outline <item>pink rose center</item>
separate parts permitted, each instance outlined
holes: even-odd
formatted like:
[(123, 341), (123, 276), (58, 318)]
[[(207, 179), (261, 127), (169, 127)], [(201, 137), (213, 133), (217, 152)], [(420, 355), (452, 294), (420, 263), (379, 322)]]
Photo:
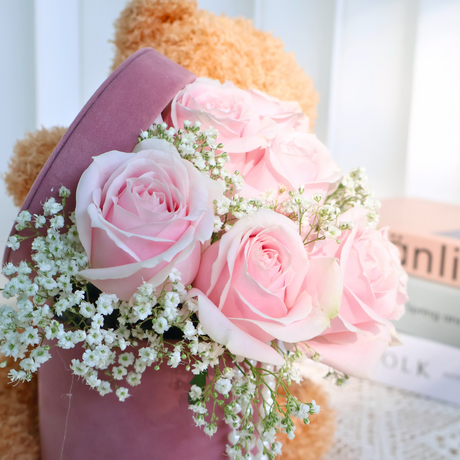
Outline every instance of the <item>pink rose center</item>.
[(118, 195), (118, 205), (130, 212), (138, 216), (142, 209), (154, 213), (168, 213), (175, 212), (178, 208), (178, 204), (172, 195), (170, 190), (165, 183), (160, 182), (154, 178), (145, 176), (138, 178), (132, 178), (127, 180), (126, 186)]
[(279, 255), (276, 250), (268, 247), (262, 246), (259, 250), (259, 254), (258, 254), (260, 265), (267, 270), (275, 267), (278, 268), (280, 267)]
[(279, 247), (279, 243), (267, 235), (260, 235), (250, 238), (246, 247), (246, 257), (248, 270), (248, 274), (263, 287), (271, 291), (278, 291), (285, 287), (285, 282), (283, 258), (284, 248)]

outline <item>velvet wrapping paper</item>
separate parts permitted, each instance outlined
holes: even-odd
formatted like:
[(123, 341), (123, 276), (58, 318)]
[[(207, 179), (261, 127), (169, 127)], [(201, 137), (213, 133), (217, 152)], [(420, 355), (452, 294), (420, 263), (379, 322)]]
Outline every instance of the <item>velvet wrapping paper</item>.
[[(52, 348), (52, 359), (42, 365), (39, 371), (39, 386), (38, 395), (41, 438), (42, 460), (58, 460), (107, 459), (113, 460), (150, 459), (172, 460), (185, 459), (216, 460), (223, 459), (230, 429), (223, 420), (222, 410), (216, 410), (219, 417), (218, 431), (212, 438), (208, 437), (201, 428), (195, 427), (188, 401), (189, 383), (193, 376), (183, 365), (173, 369), (164, 363), (157, 372), (152, 365), (143, 373), (140, 386), (128, 387), (131, 396), (124, 402), (120, 402), (114, 392), (101, 396), (70, 371), (71, 359), (80, 359), (83, 351), (80, 345), (73, 349), (67, 350)], [(119, 381), (120, 386), (127, 386), (124, 381)], [(212, 405), (207, 409), (212, 413)]]

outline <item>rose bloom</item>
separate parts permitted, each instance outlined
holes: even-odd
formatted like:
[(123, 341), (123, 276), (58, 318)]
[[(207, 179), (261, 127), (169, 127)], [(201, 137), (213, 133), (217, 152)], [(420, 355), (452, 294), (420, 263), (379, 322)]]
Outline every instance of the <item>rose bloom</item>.
[(309, 259), (296, 226), (289, 218), (267, 209), (241, 219), (216, 243), (212, 245), (203, 253), (199, 270), (191, 294), (199, 297), (199, 319), (206, 333), (217, 342), (226, 346), (232, 353), (267, 363), (282, 364), (282, 357), (267, 343), (275, 339), (292, 343), (311, 339), (325, 330), (338, 312), (341, 300), (342, 286), (342, 275), (335, 258)]
[(232, 162), (229, 168), (233, 171), (238, 170), (242, 173), (246, 162), (246, 153), (267, 145), (267, 140), (274, 137), (281, 130), (285, 131), (293, 129), (308, 132), (308, 119), (302, 112), (297, 102), (284, 102), (256, 90), (250, 90), (246, 91), (238, 88), (231, 82), (220, 83), (219, 81), (206, 78), (199, 78), (194, 82), (188, 85), (176, 95), (171, 104), (170, 110), (166, 117), (166, 121), (178, 129), (183, 127), (185, 121), (200, 122), (202, 131), (212, 127), (218, 129), (219, 133), (217, 142), (222, 143), (226, 152), (230, 153)]
[[(263, 139), (256, 134), (260, 131), (260, 120), (256, 105), (248, 92), (238, 88), (232, 83), (228, 81), (222, 84), (218, 81), (202, 77), (187, 86), (175, 96), (171, 104), (170, 113), (170, 120), (176, 129), (182, 128), (185, 121), (195, 122), (199, 121), (203, 131), (211, 127), (215, 128), (220, 132), (216, 142), (222, 142), (226, 151), (233, 153), (245, 153), (262, 145)], [(166, 122), (170, 121), (167, 116)]]
[(105, 293), (113, 293), (123, 300), (129, 300), (144, 280), (156, 286), (162, 284), (174, 267), (182, 272), (182, 282), (186, 285), (193, 281), (200, 262), (201, 244), (211, 237), (214, 225), (213, 200), (222, 199), (223, 193), (222, 187), (196, 170), (191, 163), (182, 159), (174, 146), (163, 140), (149, 139), (138, 144), (133, 153), (113, 151), (94, 157), (93, 162), (83, 174), (78, 185), (76, 196), (76, 224), (82, 244), (90, 260), (90, 268), (79, 273)]
[(303, 186), (308, 194), (319, 193), (325, 194), (333, 190), (343, 174), (331, 156), (327, 148), (317, 139), (316, 135), (297, 131), (286, 132), (281, 131), (271, 140), (266, 148), (253, 151), (246, 156), (246, 163), (242, 171), (245, 179), (245, 186), (240, 194), (246, 197), (257, 197), (268, 189), (278, 190), (280, 183), (289, 191), (298, 191), (299, 187)]
[(392, 340), (394, 328), (390, 320), (398, 320), (404, 312), (404, 305), (407, 300), (406, 284), (407, 276), (400, 263), (398, 249), (388, 239), (387, 229), (377, 230), (365, 227), (363, 216), (359, 210), (352, 210), (342, 216), (357, 223), (353, 230), (345, 232), (340, 245), (331, 239), (309, 257), (337, 257), (343, 273), (343, 296), (339, 316), (331, 322), (331, 328), (307, 343), (323, 356), (323, 362), (348, 374), (360, 377), (371, 377), (375, 371), (382, 355)]

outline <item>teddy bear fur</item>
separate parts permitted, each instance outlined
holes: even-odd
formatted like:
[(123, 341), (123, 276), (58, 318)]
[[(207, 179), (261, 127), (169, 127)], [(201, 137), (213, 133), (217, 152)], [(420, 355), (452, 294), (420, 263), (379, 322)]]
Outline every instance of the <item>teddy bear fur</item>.
[(4, 178), (5, 180), (7, 193), (12, 197), (16, 206), (20, 207), (25, 199), (36, 178), (59, 141), (68, 128), (60, 127), (53, 127), (49, 129), (43, 128), (33, 132), (27, 133), (24, 139), (17, 141), (14, 148), (13, 155), (10, 160), (7, 173)]
[[(40, 448), (38, 422), (37, 391), (37, 382), (35, 378), (31, 382), (14, 385), (10, 383), (7, 375), (10, 369), (9, 365), (5, 368), (0, 368), (0, 460), (40, 460)], [(4, 357), (0, 356), (0, 362), (4, 361)]]
[[(195, 0), (133, 0), (126, 6), (116, 23), (114, 69), (139, 48), (152, 47), (199, 76), (231, 81), (241, 88), (256, 88), (282, 100), (298, 100), (305, 114), (310, 118), (311, 128), (316, 117), (316, 107), (319, 99), (311, 80), (297, 64), (293, 55), (285, 51), (282, 42), (268, 33), (255, 29), (250, 21), (242, 18), (236, 19), (216, 15), (199, 9)], [(15, 387), (7, 386), (6, 369), (0, 369), (0, 449), (0, 459), (39, 460), (36, 396), (36, 384), (22, 384)], [(320, 414), (312, 417), (312, 422), (309, 426), (296, 422), (296, 439), (284, 443), (282, 458), (286, 460), (318, 460), (331, 448), (335, 430), (335, 414), (328, 404), (327, 394), (321, 386), (308, 381), (299, 386), (293, 386), (292, 391), (300, 400), (307, 401), (314, 399), (322, 406)], [(21, 205), (39, 172), (65, 132), (67, 128), (55, 127), (29, 133), (16, 144), (5, 178), (7, 190), (17, 206)]]
[[(14, 385), (10, 383), (7, 374), (11, 368), (16, 367), (13, 361), (9, 360), (8, 366), (0, 369), (0, 460), (40, 460), (40, 445), (38, 419), (37, 392), (37, 379), (33, 378), (31, 382)], [(302, 401), (310, 401), (314, 399), (321, 407), (320, 413), (311, 417), (311, 423), (307, 426), (295, 418), (296, 430), (296, 436), (291, 442), (285, 434), (278, 435), (277, 439), (283, 442), (283, 452), (280, 460), (319, 460), (329, 451), (332, 446), (335, 427), (335, 411), (330, 407), (327, 393), (321, 386), (306, 379), (301, 385), (293, 384), (290, 389), (292, 394)], [(6, 359), (0, 355), (0, 362)]]

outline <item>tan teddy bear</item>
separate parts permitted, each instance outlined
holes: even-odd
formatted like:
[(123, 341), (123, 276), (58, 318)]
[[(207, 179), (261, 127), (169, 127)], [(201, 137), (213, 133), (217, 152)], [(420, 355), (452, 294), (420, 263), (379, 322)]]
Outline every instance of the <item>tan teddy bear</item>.
[[(269, 33), (255, 29), (251, 21), (242, 18), (234, 19), (199, 10), (195, 0), (133, 0), (125, 8), (116, 22), (114, 69), (133, 53), (143, 47), (152, 47), (197, 75), (225, 81), (230, 80), (243, 89), (255, 88), (283, 100), (298, 100), (304, 112), (310, 119), (310, 129), (313, 128), (318, 100), (312, 81), (298, 65), (293, 54), (285, 51), (282, 41), (275, 38)], [(12, 394), (10, 387), (6, 391), (7, 380), (4, 368), (0, 374), (0, 407), (8, 408), (0, 420), (0, 457), (6, 459), (38, 460), (37, 412), (34, 385), (28, 386), (21, 384)], [(305, 380), (300, 387), (295, 385), (291, 392), (301, 400), (310, 401), (314, 398), (321, 407), (320, 413), (312, 418), (310, 426), (298, 424), (294, 441), (285, 441), (282, 458), (286, 460), (319, 460), (332, 446), (335, 428), (335, 415), (329, 404), (325, 390), (321, 386)], [(5, 179), (7, 190), (17, 206), (21, 205), (34, 181), (49, 156), (65, 132), (65, 128), (54, 127), (30, 133), (16, 144)]]

